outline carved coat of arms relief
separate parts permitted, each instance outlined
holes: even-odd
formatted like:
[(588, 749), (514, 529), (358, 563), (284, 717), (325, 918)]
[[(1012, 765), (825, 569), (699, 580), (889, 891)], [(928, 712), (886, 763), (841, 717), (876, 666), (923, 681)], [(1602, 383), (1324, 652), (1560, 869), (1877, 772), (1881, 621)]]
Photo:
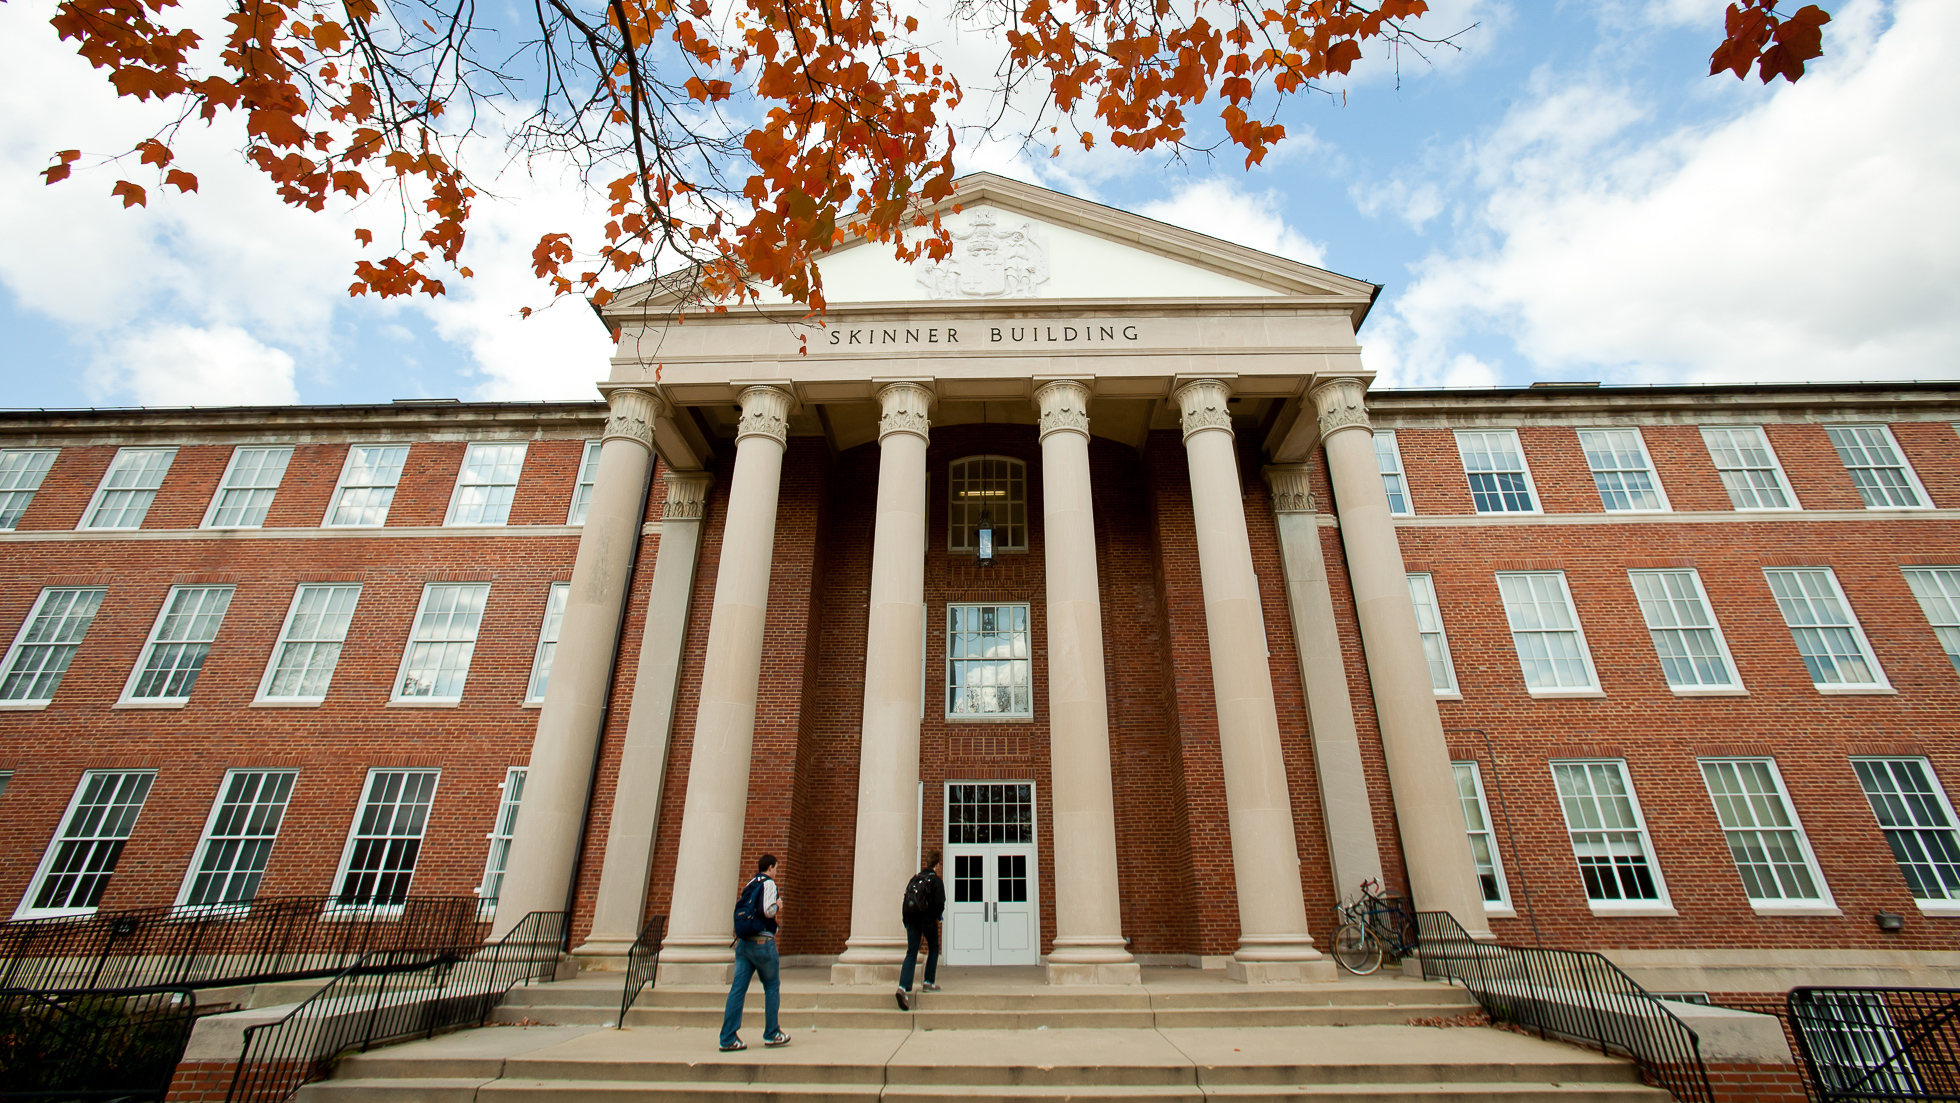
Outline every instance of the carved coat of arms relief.
[(966, 228), (952, 230), (953, 252), (946, 260), (920, 267), (917, 279), (933, 299), (1010, 298), (1033, 297), (1049, 277), (1047, 247), (1029, 223), (1002, 227), (991, 208), (978, 208)]

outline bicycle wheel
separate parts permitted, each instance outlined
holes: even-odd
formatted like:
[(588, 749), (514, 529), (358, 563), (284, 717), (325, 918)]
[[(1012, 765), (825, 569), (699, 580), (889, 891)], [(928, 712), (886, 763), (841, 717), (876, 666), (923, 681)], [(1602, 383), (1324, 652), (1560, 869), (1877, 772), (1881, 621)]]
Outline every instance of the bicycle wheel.
[(1379, 969), (1382, 961), (1382, 944), (1363, 924), (1349, 923), (1337, 929), (1332, 938), (1332, 953), (1341, 966), (1355, 975), (1367, 975)]

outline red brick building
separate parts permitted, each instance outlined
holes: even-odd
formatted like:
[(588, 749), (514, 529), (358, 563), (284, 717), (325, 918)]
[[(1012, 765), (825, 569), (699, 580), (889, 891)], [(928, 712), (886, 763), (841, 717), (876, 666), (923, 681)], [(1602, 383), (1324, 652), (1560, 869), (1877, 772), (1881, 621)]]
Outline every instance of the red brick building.
[(887, 984), (903, 946), (897, 896), (923, 849), (947, 850), (953, 961), (1046, 963), (1056, 983), (1128, 980), (1138, 962), (1222, 965), (1242, 980), (1322, 977), (1331, 906), (1370, 876), (1501, 940), (1603, 950), (1656, 990), (1764, 994), (1804, 981), (1952, 983), (1960, 968), (1960, 838), (1950, 797), (1960, 765), (1960, 386), (1939, 384), (1371, 391), (1355, 335), (1378, 288), (1022, 185), (979, 176), (963, 184), (953, 259), (916, 272), (863, 245), (827, 258), (828, 325), (809, 326), (791, 303), (686, 320), (656, 286), (607, 308), (624, 333), (601, 402), (0, 413), (0, 893), (19, 918), (307, 893), (382, 908), (407, 892), (487, 895), (503, 928), (529, 910), (572, 910), (574, 947), (597, 963), (618, 956), (649, 914), (671, 917), (662, 967), (676, 980), (722, 975), (730, 901), (759, 852), (785, 859), (783, 953), (833, 965), (836, 981)]

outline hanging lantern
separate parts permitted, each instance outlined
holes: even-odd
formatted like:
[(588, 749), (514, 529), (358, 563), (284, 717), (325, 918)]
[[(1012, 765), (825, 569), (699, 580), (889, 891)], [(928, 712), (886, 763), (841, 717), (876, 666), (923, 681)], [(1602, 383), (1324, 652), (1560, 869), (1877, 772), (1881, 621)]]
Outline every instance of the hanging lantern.
[(994, 562), (993, 524), (990, 510), (983, 509), (976, 530), (976, 563), (980, 566), (991, 566)]

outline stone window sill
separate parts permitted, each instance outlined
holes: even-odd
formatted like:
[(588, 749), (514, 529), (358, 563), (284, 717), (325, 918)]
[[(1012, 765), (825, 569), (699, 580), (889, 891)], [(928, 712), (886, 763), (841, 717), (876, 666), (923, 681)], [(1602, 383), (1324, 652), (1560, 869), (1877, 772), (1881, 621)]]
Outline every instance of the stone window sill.
[(1784, 916), (1838, 917), (1843, 915), (1842, 909), (1834, 906), (1815, 903), (1793, 904), (1780, 904), (1776, 902), (1751, 902), (1752, 910), (1755, 914), (1768, 917)]
[(1897, 695), (1898, 691), (1890, 686), (1852, 686), (1830, 685), (1815, 685), (1814, 687), (1819, 694), (1852, 696), (1859, 695)]
[(1460, 701), (1464, 700), (1463, 694), (1459, 692), (1441, 691), (1437, 691), (1434, 696), (1436, 701)]
[(1529, 689), (1528, 693), (1534, 699), (1604, 699), (1607, 695), (1603, 690), (1590, 688), (1574, 688), (1570, 689)]
[(1615, 906), (1599, 902), (1589, 902), (1589, 909), (1595, 917), (1604, 918), (1633, 917), (1678, 917), (1678, 911), (1669, 905), (1657, 903)]
[(1741, 687), (1710, 686), (1712, 687), (1670, 687), (1671, 693), (1678, 697), (1740, 697), (1749, 696), (1748, 690)]
[(455, 708), (460, 706), (461, 702), (459, 698), (458, 700), (435, 700), (427, 701), (405, 700), (391, 700), (386, 707), (395, 708)]
[(45, 710), (51, 705), (51, 701), (41, 701), (39, 702), (0, 702), (0, 711), (38, 711)]
[(323, 707), (324, 699), (319, 700), (254, 700), (249, 707), (256, 708), (314, 708)]
[(1960, 900), (1915, 900), (1916, 907), (1922, 915), (1930, 917), (1960, 918)]
[(945, 722), (952, 724), (1020, 724), (1032, 725), (1035, 721), (1032, 716), (985, 716), (959, 715), (944, 717)]
[(1487, 918), (1498, 919), (1511, 919), (1517, 917), (1517, 912), (1511, 907), (1485, 904), (1485, 913)]
[(187, 706), (188, 700), (154, 701), (120, 701), (110, 707), (113, 709), (181, 709)]

